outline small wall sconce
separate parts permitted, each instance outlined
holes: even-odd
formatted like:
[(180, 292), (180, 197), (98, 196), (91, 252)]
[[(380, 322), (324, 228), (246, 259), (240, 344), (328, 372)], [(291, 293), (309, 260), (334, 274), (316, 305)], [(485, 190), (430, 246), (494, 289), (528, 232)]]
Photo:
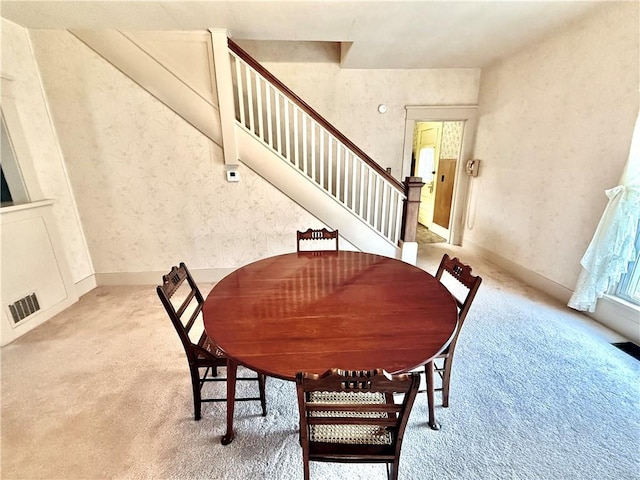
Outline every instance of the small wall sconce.
[(387, 106), (385, 104), (381, 104), (379, 105), (378, 105), (377, 109), (380, 114), (382, 114), (386, 113), (387, 109)]

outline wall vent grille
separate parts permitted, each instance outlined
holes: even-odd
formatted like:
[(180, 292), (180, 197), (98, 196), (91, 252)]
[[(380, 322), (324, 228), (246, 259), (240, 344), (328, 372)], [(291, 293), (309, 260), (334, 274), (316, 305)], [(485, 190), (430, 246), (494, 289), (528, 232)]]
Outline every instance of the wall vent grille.
[(14, 303), (9, 305), (9, 309), (13, 318), (14, 323), (18, 324), (17, 323), (23, 320), (37, 311), (41, 309), (40, 308), (35, 292), (18, 300)]

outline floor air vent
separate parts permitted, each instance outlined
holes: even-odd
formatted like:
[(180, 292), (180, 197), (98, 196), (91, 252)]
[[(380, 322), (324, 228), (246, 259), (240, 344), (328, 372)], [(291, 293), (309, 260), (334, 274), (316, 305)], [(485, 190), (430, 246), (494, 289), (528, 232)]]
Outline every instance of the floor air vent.
[(12, 304), (9, 305), (9, 308), (15, 324), (23, 320), (40, 309), (40, 307), (35, 293), (26, 296)]
[(611, 344), (638, 360), (640, 360), (640, 346), (632, 342), (620, 342), (616, 343)]

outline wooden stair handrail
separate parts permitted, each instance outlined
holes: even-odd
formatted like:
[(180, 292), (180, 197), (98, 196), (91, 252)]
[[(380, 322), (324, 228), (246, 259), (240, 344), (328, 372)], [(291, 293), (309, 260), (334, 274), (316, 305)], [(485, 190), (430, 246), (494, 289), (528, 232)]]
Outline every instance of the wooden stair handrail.
[(392, 176), (351, 141), (327, 120), (300, 98), (284, 84), (239, 46), (230, 38), (228, 38), (228, 47), (232, 51), (275, 86), (299, 107), (303, 110), (318, 123), (352, 151), (358, 155), (362, 160), (390, 183), (393, 187), (405, 194), (405, 189), (404, 185)]

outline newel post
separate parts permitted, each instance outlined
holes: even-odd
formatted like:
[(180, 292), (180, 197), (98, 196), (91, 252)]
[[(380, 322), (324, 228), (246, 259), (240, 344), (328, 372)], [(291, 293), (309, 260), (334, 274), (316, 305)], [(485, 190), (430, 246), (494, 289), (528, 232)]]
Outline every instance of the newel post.
[(421, 177), (406, 177), (404, 184), (406, 198), (403, 210), (403, 220), (401, 234), (401, 239), (405, 242), (415, 242), (417, 227), (420, 202), (421, 190), (424, 185), (422, 181)]

